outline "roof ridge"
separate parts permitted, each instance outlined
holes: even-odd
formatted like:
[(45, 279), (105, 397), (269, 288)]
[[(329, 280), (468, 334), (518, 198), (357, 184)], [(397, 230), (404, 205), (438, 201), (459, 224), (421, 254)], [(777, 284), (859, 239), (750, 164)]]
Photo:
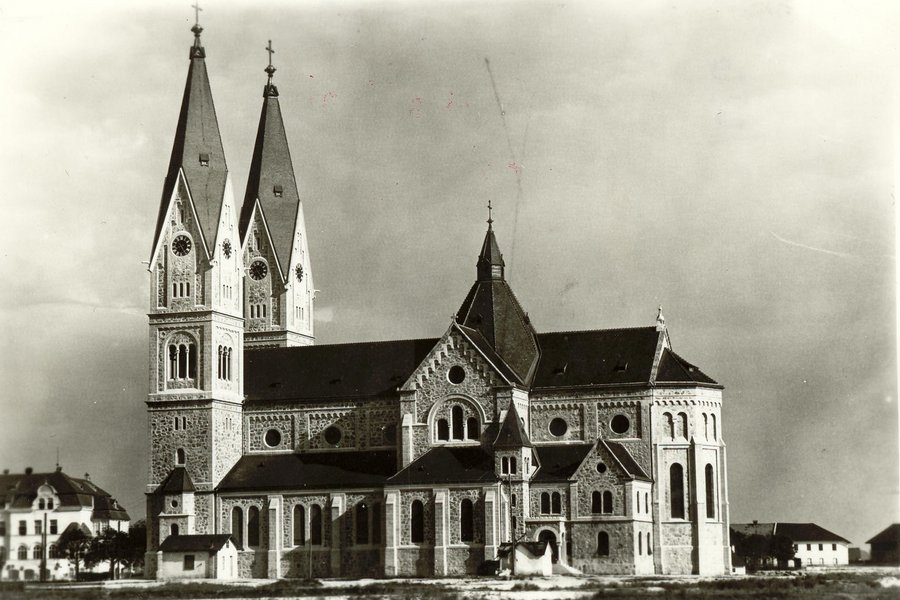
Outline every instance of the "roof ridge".
[(625, 331), (648, 330), (656, 331), (655, 326), (635, 326), (633, 327), (621, 327), (613, 328), (595, 329), (573, 330), (569, 330), (549, 331), (537, 333), (537, 335), (568, 334), (566, 333), (593, 333), (602, 332)]
[(277, 350), (281, 351), (288, 350), (295, 350), (313, 348), (341, 347), (369, 345), (386, 344), (408, 342), (424, 342), (439, 341), (441, 337), (424, 337), (422, 338), (408, 338), (393, 340), (383, 340), (352, 342), (346, 342), (327, 344), (318, 344), (307, 346), (298, 346), (286, 348), (251, 348), (246, 350), (252, 352), (268, 351)]

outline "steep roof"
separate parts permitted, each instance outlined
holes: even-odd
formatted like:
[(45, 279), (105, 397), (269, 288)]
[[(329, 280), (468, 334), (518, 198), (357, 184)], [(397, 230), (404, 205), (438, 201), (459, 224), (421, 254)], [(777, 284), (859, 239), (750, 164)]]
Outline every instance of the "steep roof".
[(239, 222), (240, 239), (244, 240), (249, 228), (255, 201), (259, 201), (282, 272), (282, 277), (286, 278), (290, 269), (293, 237), (300, 205), (298, 189), (279, 103), (277, 88), (271, 83), (264, 88), (264, 97), (245, 195)]
[(191, 478), (187, 471), (184, 467), (175, 467), (157, 488), (156, 494), (168, 494), (188, 492), (194, 492), (195, 488)]
[(575, 444), (541, 445), (534, 447), (539, 459), (540, 467), (533, 478), (533, 482), (562, 482), (570, 480), (593, 447), (593, 443), (577, 443)]
[(900, 543), (900, 523), (894, 523), (877, 534), (866, 542), (868, 544), (895, 544)]
[(352, 488), (382, 486), (387, 477), (396, 472), (396, 453), (392, 450), (341, 451), (267, 454), (244, 454), (217, 487), (217, 491), (288, 490), (313, 489), (338, 486)]
[(848, 540), (823, 528), (815, 523), (789, 523), (785, 522), (763, 523), (731, 523), (730, 528), (734, 531), (747, 535), (761, 535), (765, 536), (782, 535), (796, 543), (803, 542), (841, 542), (849, 544)]
[(662, 353), (656, 378), (657, 383), (693, 383), (716, 384), (714, 380), (708, 376), (695, 366), (689, 363), (666, 347)]
[(58, 468), (55, 472), (37, 473), (6, 474), (0, 475), (0, 501), (13, 508), (28, 508), (32, 506), (40, 487), (46, 484), (54, 490), (61, 508), (86, 508), (93, 507), (92, 516), (97, 519), (130, 520), (125, 508), (117, 503), (107, 492), (86, 478), (82, 479), (71, 477)]
[[(164, 185), (154, 239), (155, 248), (163, 229), (170, 200), (177, 184), (179, 171), (183, 171), (199, 221), (199, 225), (208, 246), (214, 244), (226, 184), (227, 172), (224, 150), (218, 125), (205, 60), (205, 50), (200, 44), (200, 26), (194, 26), (195, 40), (190, 50), (190, 62), (169, 165)], [(201, 165), (201, 154), (208, 161)]]
[(363, 398), (394, 394), (424, 359), (439, 340), (425, 339), (310, 346), (287, 348), (269, 348), (248, 350), (245, 354), (245, 392), (250, 403), (265, 401), (301, 401), (309, 399), (348, 398)]
[(220, 550), (230, 541), (235, 544), (230, 534), (191, 534), (189, 535), (170, 535), (159, 545), (159, 550), (165, 552), (190, 552), (190, 551), (214, 553)]
[(388, 479), (388, 483), (397, 485), (410, 484), (418, 484), (431, 485), (453, 483), (472, 483), (497, 481), (492, 456), (483, 450), (481, 446), (439, 446), (429, 450), (402, 470)]
[(653, 481), (650, 477), (639, 464), (625, 446), (618, 442), (600, 439), (599, 443), (603, 444), (619, 463), (628, 475), (634, 479), (646, 481)]
[(519, 416), (514, 403), (511, 403), (497, 436), (493, 444), (494, 448), (512, 448), (533, 447), (528, 436), (521, 418)]

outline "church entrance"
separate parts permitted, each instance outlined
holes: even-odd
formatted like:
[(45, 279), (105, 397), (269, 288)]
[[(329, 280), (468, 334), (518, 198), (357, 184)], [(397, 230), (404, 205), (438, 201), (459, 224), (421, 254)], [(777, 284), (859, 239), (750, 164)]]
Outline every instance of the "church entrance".
[(559, 560), (559, 554), (556, 536), (554, 532), (550, 530), (542, 530), (538, 536), (538, 541), (546, 541), (550, 545), (552, 554), (552, 563), (557, 564)]

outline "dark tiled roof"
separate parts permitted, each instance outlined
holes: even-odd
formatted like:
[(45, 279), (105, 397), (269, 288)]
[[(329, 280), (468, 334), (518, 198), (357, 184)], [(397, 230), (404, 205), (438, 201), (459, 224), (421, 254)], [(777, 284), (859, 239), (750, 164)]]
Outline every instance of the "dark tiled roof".
[(375, 397), (394, 394), (419, 365), (439, 340), (427, 339), (312, 346), (288, 348), (272, 348), (248, 350), (245, 354), (245, 392), (250, 403), (256, 401)]
[(396, 472), (396, 455), (393, 450), (385, 451), (332, 451), (299, 453), (255, 454), (244, 455), (224, 478), (217, 488), (218, 491), (237, 491), (315, 489), (329, 487), (377, 487), (382, 485), (388, 476)]
[(510, 407), (502, 424), (493, 445), (496, 448), (510, 448), (533, 447), (513, 402)]
[(613, 441), (601, 440), (598, 442), (605, 445), (608, 450), (618, 461), (630, 477), (645, 481), (653, 481), (650, 477), (637, 462), (632, 455), (624, 445)]
[(113, 510), (112, 506), (113, 500), (107, 492), (88, 479), (80, 479), (71, 477), (60, 470), (48, 473), (34, 473), (8, 474), (0, 476), (0, 495), (12, 508), (30, 508), (37, 495), (38, 489), (45, 483), (53, 488), (59, 500), (59, 507), (95, 507), (93, 516), (97, 518), (130, 520), (124, 507), (117, 504)]
[(765, 536), (778, 535), (783, 535), (795, 542), (838, 542), (850, 543), (848, 540), (813, 523), (792, 523), (777, 522), (773, 523), (732, 523), (729, 528), (746, 536), (757, 534)]
[(166, 478), (159, 486), (156, 491), (157, 494), (192, 492), (196, 491), (194, 485), (187, 471), (184, 467), (175, 467)]
[(526, 383), (530, 381), (539, 356), (539, 352), (534, 330), (515, 296), (506, 281), (502, 279), (476, 281), (457, 313), (457, 320), (461, 325), (478, 331), (517, 375), (520, 380)]
[(900, 543), (900, 523), (896, 523), (889, 526), (885, 529), (877, 534), (866, 542), (868, 544), (895, 544)]
[(484, 338), (479, 331), (456, 323), (455, 326), (483, 355), (490, 363), (496, 367), (500, 374), (512, 383), (522, 383), (521, 379), (507, 364), (503, 359), (490, 345)]
[(661, 357), (656, 379), (658, 383), (668, 382), (679, 383), (697, 383), (716, 384), (716, 382), (705, 374), (697, 367), (689, 363), (679, 356), (667, 348), (663, 352)]
[(493, 277), (491, 266), (505, 267), (505, 263), (494, 233), (491, 226), (489, 225), (477, 263), (477, 273), (479, 279), (489, 279)]
[(497, 480), (494, 470), (493, 457), (479, 446), (445, 446), (432, 448), (397, 474), (388, 479), (388, 484), (402, 485), (407, 484), (435, 484), (489, 482)]
[[(209, 246), (215, 243), (215, 235), (217, 230), (227, 177), (227, 167), (205, 63), (204, 54), (194, 54), (191, 59), (175, 135), (171, 157), (164, 185), (154, 241), (155, 246), (164, 226), (168, 204), (177, 184), (179, 168), (183, 169), (202, 232)], [(202, 166), (200, 162), (200, 154), (208, 155), (208, 166)]]
[(124, 507), (120, 506), (116, 500), (108, 496), (101, 496), (95, 496), (93, 515), (94, 518), (109, 520), (130, 521), (130, 517)]
[(654, 358), (660, 334), (655, 327), (544, 333), (537, 335), (541, 350), (541, 360), (534, 378), (533, 387), (537, 389), (558, 387), (646, 383), (650, 381)]
[(540, 465), (533, 481), (538, 482), (558, 482), (569, 481), (595, 444), (585, 444), (577, 443), (575, 444), (543, 445), (535, 447)]
[[(246, 237), (253, 211), (255, 200), (259, 200), (278, 260), (282, 269), (282, 276), (287, 277), (291, 264), (291, 257), (294, 229), (300, 205), (300, 201), (287, 138), (277, 95), (265, 94), (249, 174), (247, 187), (239, 222), (239, 229), (242, 241)], [(275, 185), (280, 186), (281, 197), (275, 195)]]
[[(539, 557), (544, 555), (548, 544), (548, 540), (544, 540), (540, 541), (521, 541), (516, 543), (516, 547), (525, 549), (534, 557)], [(498, 557), (504, 557), (508, 555), (512, 547), (511, 543), (507, 542), (500, 545), (498, 552)]]
[(218, 551), (230, 541), (234, 542), (229, 534), (194, 534), (190, 535), (170, 535), (159, 545), (159, 550), (165, 552), (190, 552), (190, 551), (214, 553)]

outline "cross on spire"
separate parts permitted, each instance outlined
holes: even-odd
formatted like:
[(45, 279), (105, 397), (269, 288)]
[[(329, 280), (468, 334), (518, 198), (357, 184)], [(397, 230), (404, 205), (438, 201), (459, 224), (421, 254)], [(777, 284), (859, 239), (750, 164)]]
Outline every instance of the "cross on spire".
[(195, 38), (194, 43), (190, 51), (191, 58), (205, 58), (205, 50), (201, 47), (200, 35), (203, 29), (199, 24), (199, 13), (202, 9), (199, 5), (199, 0), (195, 0), (195, 2), (192, 6), (195, 11), (195, 23), (191, 30), (194, 34)]
[(192, 7), (195, 9), (195, 27), (199, 27), (199, 12), (203, 10), (199, 5), (199, 0), (196, 0), (194, 5), (193, 3)]
[(492, 216), (492, 207), (491, 200), (489, 200), (487, 205), (489, 212), (489, 217), (487, 221), (490, 229), (492, 226), (493, 221)]
[(265, 49), (268, 52), (269, 62), (268, 66), (264, 70), (268, 76), (268, 80), (264, 90), (264, 96), (277, 96), (278, 94), (276, 86), (272, 82), (273, 75), (276, 70), (272, 63), (272, 56), (275, 52), (272, 46), (272, 41), (268, 39), (268, 43)]
[(272, 66), (272, 54), (274, 54), (274, 50), (272, 47), (272, 41), (268, 39), (268, 44), (266, 48), (267, 51), (269, 55), (269, 66)]

